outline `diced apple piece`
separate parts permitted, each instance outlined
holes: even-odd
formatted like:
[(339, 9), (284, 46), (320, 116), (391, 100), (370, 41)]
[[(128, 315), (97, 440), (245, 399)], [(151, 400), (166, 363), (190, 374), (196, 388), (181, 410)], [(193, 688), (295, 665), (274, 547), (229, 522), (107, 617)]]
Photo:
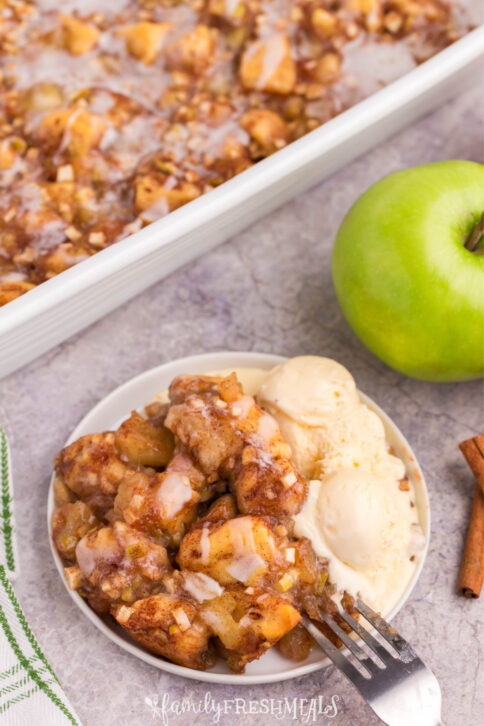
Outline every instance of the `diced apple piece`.
[(288, 140), (288, 129), (286, 124), (282, 118), (275, 112), (265, 109), (258, 109), (254, 108), (249, 110), (244, 113), (241, 119), (241, 125), (251, 137), (263, 150), (272, 151), (285, 145)]
[(277, 641), (296, 626), (300, 619), (300, 615), (290, 602), (278, 595), (259, 588), (247, 588), (237, 585), (225, 589), (220, 596), (203, 602), (200, 611), (200, 617), (220, 640), (226, 650), (225, 656), (231, 669), (239, 672), (243, 671), (246, 663), (258, 658)]
[(182, 541), (177, 557), (177, 561), (181, 568), (203, 573), (217, 580), (220, 584), (225, 585), (241, 582), (246, 585), (258, 584), (270, 569), (272, 573), (279, 570), (281, 577), (288, 564), (278, 551), (276, 539), (266, 522), (258, 517), (245, 516), (232, 519), (225, 522), (203, 523), (198, 524), (187, 533)]
[(8, 140), (4, 140), (0, 145), (0, 170), (5, 170), (10, 169), (13, 165), (17, 156), (15, 150)]
[(21, 280), (19, 281), (6, 281), (0, 284), (0, 307), (10, 302), (35, 287), (35, 285), (26, 281)]
[(375, 9), (379, 2), (379, 0), (347, 0), (348, 9), (356, 12), (360, 12), (364, 14), (369, 14)]
[(79, 157), (98, 145), (106, 128), (106, 123), (102, 118), (85, 110), (77, 111), (70, 109), (48, 112), (43, 118), (38, 129), (39, 138), (53, 146), (58, 145), (66, 132), (68, 132), (67, 148), (71, 156)]
[(296, 65), (291, 53), (290, 39), (284, 34), (275, 34), (268, 37), (254, 41), (248, 45), (243, 54), (240, 67), (240, 79), (246, 89), (265, 91), (271, 93), (288, 94), (293, 90), (297, 78)]
[(123, 628), (137, 641), (149, 651), (163, 656), (176, 663), (189, 668), (204, 669), (214, 664), (215, 659), (210, 639), (211, 632), (197, 613), (196, 607), (188, 601), (169, 594), (162, 593), (138, 601), (129, 607), (123, 606), (113, 609), (112, 613)]
[(117, 30), (118, 34), (124, 38), (127, 51), (146, 65), (151, 65), (156, 59), (162, 49), (163, 43), (172, 26), (170, 23), (156, 23), (145, 21)]
[(64, 96), (61, 87), (56, 83), (38, 82), (25, 91), (20, 102), (21, 111), (49, 111), (60, 107), (64, 101)]
[(134, 410), (130, 417), (124, 421), (115, 433), (115, 442), (119, 451), (124, 454), (132, 465), (138, 466), (165, 467), (172, 457), (174, 448), (174, 438), (172, 433), (164, 427), (148, 421)]
[(311, 25), (315, 33), (320, 37), (324, 39), (333, 36), (335, 32), (337, 23), (335, 15), (323, 8), (318, 7), (313, 10), (311, 14)]
[(197, 25), (194, 29), (179, 38), (168, 47), (166, 53), (168, 63), (171, 68), (182, 70), (193, 73), (201, 73), (210, 65), (213, 60), (217, 34), (216, 30), (205, 25)]
[(54, 511), (52, 518), (52, 522), (53, 540), (60, 555), (64, 561), (75, 561), (75, 549), (80, 539), (92, 529), (99, 525), (98, 521), (90, 507), (83, 502), (79, 500), (75, 502), (68, 502)]
[(95, 26), (68, 15), (61, 15), (63, 43), (66, 49), (73, 55), (81, 55), (92, 50), (97, 44), (101, 32)]
[(171, 211), (194, 199), (199, 196), (201, 192), (199, 188), (192, 184), (184, 181), (179, 182), (177, 188), (166, 188), (164, 180), (160, 180), (155, 174), (148, 174), (137, 179), (135, 183), (135, 206), (138, 212), (144, 211), (163, 198), (166, 202), (166, 212)]

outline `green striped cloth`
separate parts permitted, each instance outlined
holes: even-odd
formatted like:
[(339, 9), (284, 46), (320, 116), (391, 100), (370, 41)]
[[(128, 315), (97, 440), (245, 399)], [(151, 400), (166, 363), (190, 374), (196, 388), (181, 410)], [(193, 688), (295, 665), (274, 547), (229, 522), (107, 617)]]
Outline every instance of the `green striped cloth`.
[(55, 674), (47, 661), (26, 620), (14, 593), (11, 582), (18, 574), (18, 563), (12, 505), (13, 499), (10, 458), (7, 441), (4, 432), (0, 427), (0, 473), (2, 505), (0, 515), (0, 726), (80, 726), (80, 722), (68, 700)]
[(13, 492), (11, 474), (11, 463), (9, 449), (6, 437), (0, 426), (0, 470), (1, 492), (0, 529), (0, 565), (3, 565), (10, 580), (14, 580), (18, 573), (18, 557), (16, 545), (16, 539), (14, 535), (13, 508)]

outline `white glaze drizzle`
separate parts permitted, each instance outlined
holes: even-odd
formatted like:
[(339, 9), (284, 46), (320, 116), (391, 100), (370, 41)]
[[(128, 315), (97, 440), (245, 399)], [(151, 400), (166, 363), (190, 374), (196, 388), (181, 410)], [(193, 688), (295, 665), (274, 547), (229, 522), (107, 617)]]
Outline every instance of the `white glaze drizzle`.
[(188, 477), (175, 472), (170, 472), (165, 474), (161, 483), (156, 493), (156, 497), (163, 510), (163, 516), (167, 518), (174, 517), (183, 507), (188, 502), (192, 499), (193, 493)]
[(216, 580), (203, 573), (183, 572), (184, 584), (185, 589), (200, 603), (214, 598), (219, 596), (223, 593), (224, 589)]

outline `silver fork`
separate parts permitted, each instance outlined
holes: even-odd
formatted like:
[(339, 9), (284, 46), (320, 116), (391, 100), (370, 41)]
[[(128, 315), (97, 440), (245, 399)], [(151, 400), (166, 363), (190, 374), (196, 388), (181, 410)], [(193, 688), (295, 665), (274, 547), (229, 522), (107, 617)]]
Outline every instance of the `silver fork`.
[(302, 624), (335, 665), (355, 686), (381, 720), (389, 726), (441, 726), (441, 691), (436, 677), (419, 658), (408, 643), (382, 617), (357, 598), (355, 605), (360, 614), (374, 627), (391, 647), (392, 651), (383, 645), (355, 619), (344, 610), (339, 614), (369, 648), (369, 654), (328, 615), (321, 612), (321, 619), (343, 643), (355, 657), (357, 666), (323, 634), (306, 615), (302, 615)]

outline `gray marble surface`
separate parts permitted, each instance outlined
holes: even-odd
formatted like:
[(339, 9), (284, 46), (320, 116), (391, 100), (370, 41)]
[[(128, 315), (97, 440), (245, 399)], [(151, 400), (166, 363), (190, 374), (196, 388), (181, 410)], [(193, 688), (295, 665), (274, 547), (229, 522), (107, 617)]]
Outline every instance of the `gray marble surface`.
[[(169, 693), (171, 699), (190, 698), (195, 705), (209, 691), (215, 700), (242, 698), (260, 703), (260, 698), (337, 698), (337, 712), (318, 716), (315, 722), (351, 726), (369, 726), (379, 721), (333, 667), (303, 678), (270, 686), (211, 686), (162, 673), (115, 647), (81, 616), (67, 594), (51, 559), (46, 530), (46, 496), (53, 458), (76, 423), (97, 402), (124, 381), (153, 366), (187, 354), (224, 349), (272, 352), (290, 356), (308, 352), (334, 357), (350, 368), (360, 388), (379, 402), (408, 437), (424, 469), (431, 495), (432, 533), (429, 556), (413, 596), (394, 622), (438, 675), (443, 691), (443, 722), (449, 726), (477, 726), (484, 723), (484, 599), (468, 602), (456, 594), (456, 582), (474, 483), (456, 443), (483, 428), (482, 387), (480, 382), (440, 385), (414, 381), (393, 372), (363, 348), (343, 320), (331, 285), (330, 256), (335, 232), (350, 204), (372, 183), (389, 172), (415, 164), (448, 158), (483, 160), (483, 115), (479, 91), (469, 92), (420, 121), (224, 245), (161, 282), (87, 330), (0, 383), (0, 420), (8, 434), (13, 456), (16, 507), (22, 576), (15, 588), (32, 627), (85, 726), (137, 726), (142, 723), (164, 723), (151, 715), (144, 698)], [(221, 726), (304, 723), (304, 718), (232, 714), (220, 715)], [(214, 714), (168, 716), (172, 726), (196, 721), (199, 726), (213, 723)]]

